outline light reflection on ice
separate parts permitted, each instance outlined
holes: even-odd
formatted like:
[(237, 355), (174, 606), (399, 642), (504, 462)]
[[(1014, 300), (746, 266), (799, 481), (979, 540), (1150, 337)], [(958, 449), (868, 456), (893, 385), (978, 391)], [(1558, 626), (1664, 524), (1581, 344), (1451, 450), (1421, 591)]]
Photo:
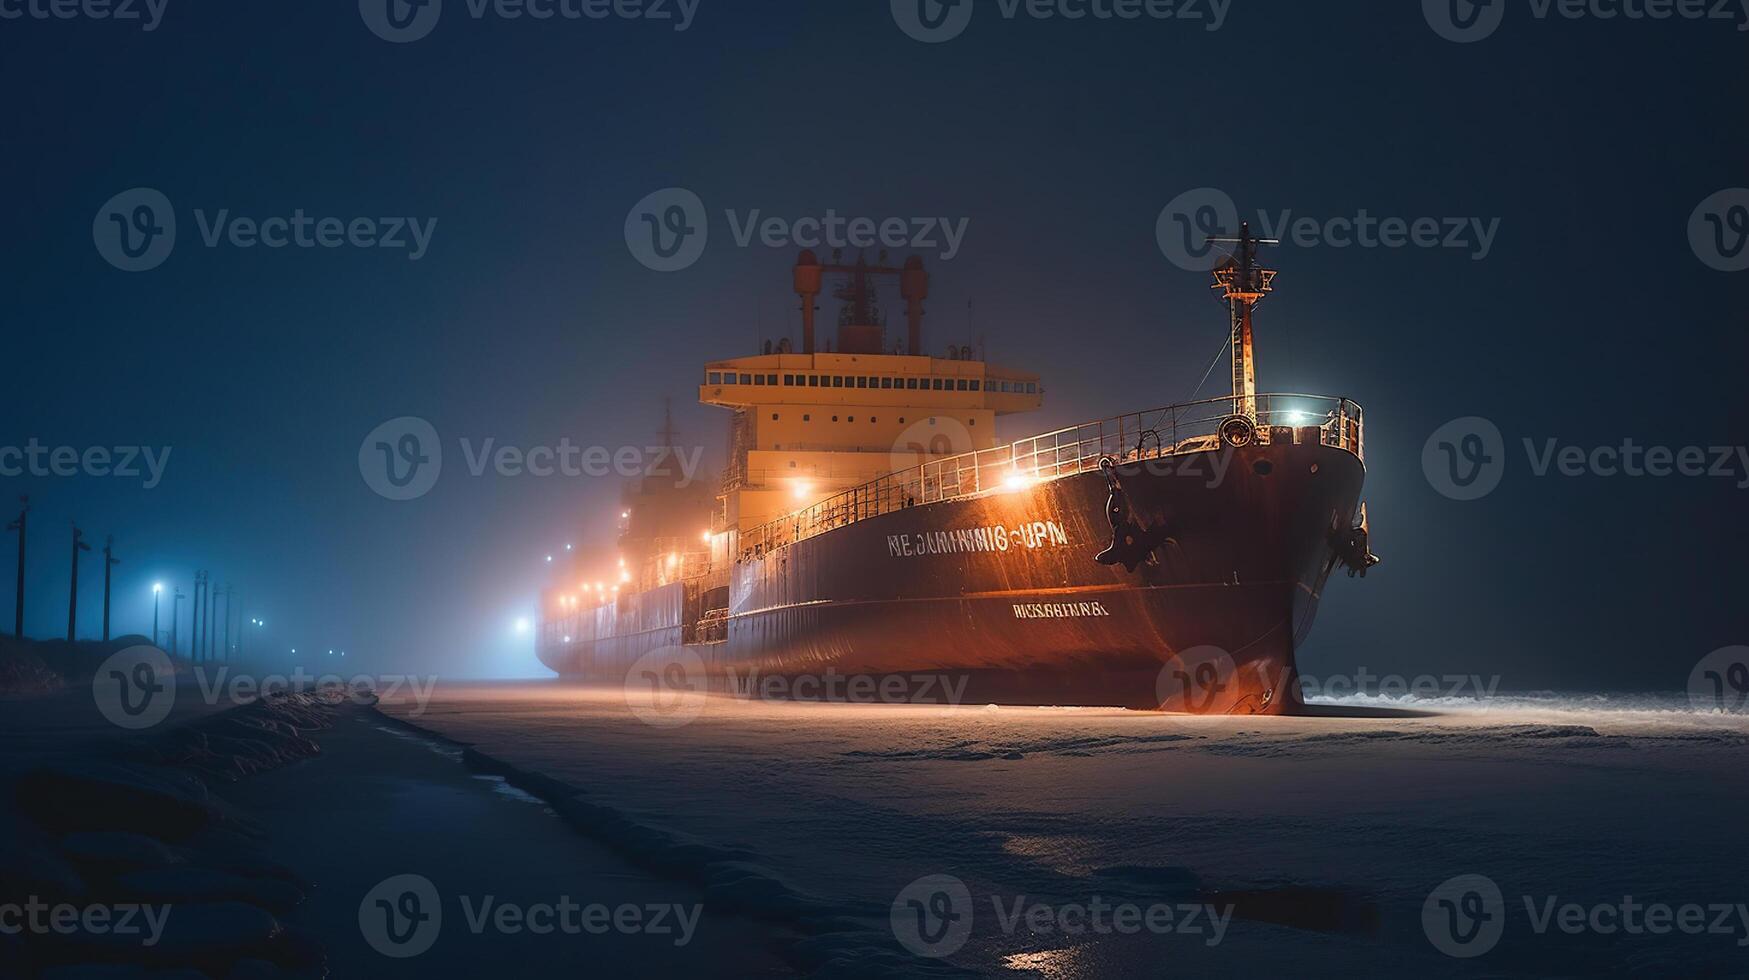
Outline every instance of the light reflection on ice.
[(1091, 975), (1087, 969), (1085, 947), (1072, 947), (1067, 949), (1011, 954), (1003, 958), (1003, 966), (1009, 970), (1030, 972), (1037, 976), (1057, 980), (1062, 980)]

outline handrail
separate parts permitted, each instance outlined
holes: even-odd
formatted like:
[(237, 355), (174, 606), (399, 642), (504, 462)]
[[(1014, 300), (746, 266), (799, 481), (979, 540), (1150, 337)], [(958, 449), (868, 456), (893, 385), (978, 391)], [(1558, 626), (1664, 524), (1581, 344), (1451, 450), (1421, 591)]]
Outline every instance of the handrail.
[[(926, 461), (843, 491), (810, 506), (746, 530), (739, 535), (737, 554), (741, 561), (854, 522), (907, 507), (960, 499), (1097, 469), (1100, 460), (1109, 456), (1121, 463), (1210, 450), (1218, 446), (1222, 424), (1235, 417), (1235, 398), (1223, 396), (1103, 419), (1017, 440), (1007, 445)], [(1318, 428), (1320, 443), (1344, 449), (1363, 459), (1362, 407), (1347, 398), (1304, 394), (1278, 393), (1255, 395), (1255, 441), (1267, 445), (1275, 428)]]

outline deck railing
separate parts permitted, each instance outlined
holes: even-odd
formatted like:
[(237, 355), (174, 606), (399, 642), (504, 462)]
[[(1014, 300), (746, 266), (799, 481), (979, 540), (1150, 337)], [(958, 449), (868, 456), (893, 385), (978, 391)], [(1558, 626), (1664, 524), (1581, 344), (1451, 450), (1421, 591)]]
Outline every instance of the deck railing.
[[(1042, 481), (1097, 469), (1106, 456), (1123, 463), (1217, 449), (1222, 425), (1234, 416), (1235, 399), (1226, 396), (1108, 418), (1018, 440), (1003, 446), (923, 462), (836, 494), (799, 511), (743, 531), (739, 536), (738, 557), (748, 559), (847, 524), (908, 507), (965, 498), (985, 493), (1017, 489)], [(1260, 394), (1255, 397), (1255, 441), (1267, 445), (1278, 430), (1317, 430), (1319, 441), (1364, 458), (1361, 406), (1345, 398), (1298, 394)]]

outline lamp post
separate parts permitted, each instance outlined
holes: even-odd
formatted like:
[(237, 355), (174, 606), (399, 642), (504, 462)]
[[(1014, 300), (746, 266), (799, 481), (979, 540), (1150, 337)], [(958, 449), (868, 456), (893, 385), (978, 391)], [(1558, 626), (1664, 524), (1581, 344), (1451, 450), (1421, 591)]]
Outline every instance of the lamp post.
[(104, 641), (109, 641), (110, 635), (111, 568), (120, 562), (113, 555), (113, 535), (107, 535), (103, 552), (105, 560), (102, 627), (102, 636)]
[(15, 638), (23, 639), (24, 604), (25, 596), (25, 558), (27, 518), (29, 510), (29, 496), (20, 496), (21, 511), (17, 519), (7, 525), (7, 530), (15, 530), (19, 535), (17, 558), (16, 602), (15, 617)]
[(170, 632), (171, 655), (177, 654), (179, 645), (179, 614), (180, 602), (183, 597), (179, 586), (174, 587), (173, 602), (172, 627)]
[(70, 590), (67, 638), (69, 643), (75, 642), (76, 615), (77, 609), (79, 556), (82, 551), (91, 551), (91, 546), (82, 542), (82, 531), (75, 525), (72, 529), (71, 586)]
[(152, 643), (155, 647), (161, 642), (159, 632), (159, 604), (162, 588), (162, 583), (154, 583), (152, 589), (154, 602), (153, 603), (154, 612), (152, 634)]
[(204, 591), (206, 586), (207, 572), (197, 570), (195, 578), (194, 593), (192, 597), (191, 618), (191, 660), (198, 662), (201, 658), (201, 617)]

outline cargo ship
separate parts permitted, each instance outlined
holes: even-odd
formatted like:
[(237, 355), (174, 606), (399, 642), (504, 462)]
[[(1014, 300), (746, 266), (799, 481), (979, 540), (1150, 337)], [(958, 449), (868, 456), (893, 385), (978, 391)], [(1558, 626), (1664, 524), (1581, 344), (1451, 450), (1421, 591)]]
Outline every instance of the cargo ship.
[[(627, 487), (616, 548), (572, 558), (542, 593), (537, 655), (559, 675), (636, 686), (643, 677), (741, 694), (773, 678), (796, 682), (765, 690), (829, 692), (822, 677), (902, 679), (863, 690), (955, 692), (971, 703), (1107, 705), (1200, 713), (1281, 714), (1303, 708), (1295, 660), (1333, 570), (1363, 575), (1374, 563), (1361, 495), (1364, 473), (1362, 408), (1346, 397), (1257, 392), (1253, 310), (1272, 290), (1276, 272), (1258, 264), (1259, 240), (1244, 226), (1236, 238), (1210, 239), (1225, 250), (1212, 284), (1230, 311), (1232, 394), (1117, 416), (1007, 442), (996, 437), (996, 418), (1040, 408), (1046, 390), (1037, 374), (990, 365), (965, 346), (925, 355), (921, 328), (930, 275), (915, 256), (901, 265), (801, 254), (792, 273), (800, 304), (800, 345), (768, 341), (760, 354), (705, 364), (697, 397), (731, 412), (728, 461), (718, 486), (655, 473)], [(905, 338), (889, 342), (879, 290), (894, 280), (905, 308)], [(817, 301), (827, 287), (841, 304), (834, 337), (816, 347)]]

